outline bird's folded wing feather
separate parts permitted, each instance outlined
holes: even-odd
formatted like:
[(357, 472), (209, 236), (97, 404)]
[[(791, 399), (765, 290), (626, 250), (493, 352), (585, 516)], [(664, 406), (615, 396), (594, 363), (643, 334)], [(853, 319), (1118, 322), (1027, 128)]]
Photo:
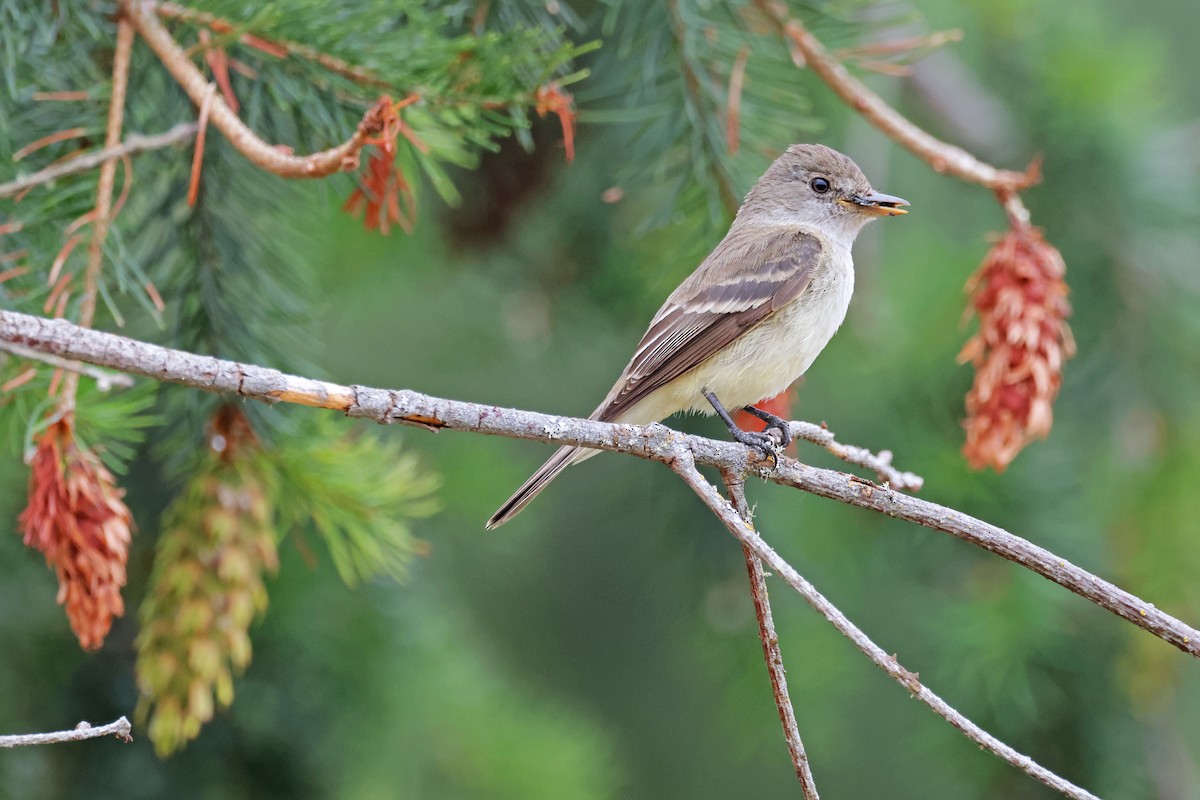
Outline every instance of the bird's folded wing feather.
[[(670, 297), (653, 320), (632, 359), (596, 418), (611, 421), (659, 388), (697, 366), (736, 340), (739, 336), (800, 296), (809, 287), (815, 270), (824, 255), (822, 241), (811, 235), (793, 230), (764, 234), (759, 228), (743, 237), (732, 233)], [(709, 276), (720, 264), (720, 272), (715, 283)]]

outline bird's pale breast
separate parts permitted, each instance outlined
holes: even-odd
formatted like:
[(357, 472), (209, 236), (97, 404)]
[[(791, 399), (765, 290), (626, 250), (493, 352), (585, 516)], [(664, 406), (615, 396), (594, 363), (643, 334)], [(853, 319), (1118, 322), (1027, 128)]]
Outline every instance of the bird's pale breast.
[(854, 286), (852, 262), (848, 249), (834, 247), (808, 288), (799, 298), (744, 334), (732, 344), (692, 370), (653, 393), (620, 417), (621, 422), (639, 424), (657, 421), (680, 411), (695, 411), (711, 415), (712, 409), (703, 394), (711, 390), (729, 410), (751, 405), (780, 393), (805, 372), (824, 348), (845, 319)]

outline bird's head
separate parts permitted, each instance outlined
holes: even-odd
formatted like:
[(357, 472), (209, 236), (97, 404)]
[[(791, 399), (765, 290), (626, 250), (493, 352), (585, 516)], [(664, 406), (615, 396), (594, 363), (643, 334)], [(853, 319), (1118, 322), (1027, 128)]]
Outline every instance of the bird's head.
[(791, 222), (815, 228), (835, 237), (848, 236), (850, 241), (866, 223), (879, 217), (905, 214), (908, 203), (903, 199), (876, 191), (856, 164), (843, 154), (819, 144), (791, 145), (768, 169), (748, 195), (738, 218)]

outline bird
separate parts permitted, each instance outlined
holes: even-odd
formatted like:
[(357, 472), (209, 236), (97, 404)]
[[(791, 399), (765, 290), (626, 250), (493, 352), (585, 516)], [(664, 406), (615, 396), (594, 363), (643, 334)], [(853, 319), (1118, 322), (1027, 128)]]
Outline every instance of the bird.
[[(851, 247), (860, 230), (873, 219), (907, 213), (908, 201), (876, 191), (852, 158), (821, 144), (794, 144), (776, 158), (746, 196), (725, 237), (691, 275), (674, 290), (656, 313), (627, 366), (590, 419), (623, 424), (650, 424), (680, 412), (717, 413), (735, 440), (768, 454), (791, 441), (788, 423), (754, 405), (783, 391), (809, 368), (845, 319), (855, 283)], [(491, 530), (509, 521), (566, 468), (601, 451), (569, 445), (559, 449), (489, 519), (484, 527)], [(728, 409), (743, 409), (768, 423), (766, 431), (746, 431), (736, 425)]]

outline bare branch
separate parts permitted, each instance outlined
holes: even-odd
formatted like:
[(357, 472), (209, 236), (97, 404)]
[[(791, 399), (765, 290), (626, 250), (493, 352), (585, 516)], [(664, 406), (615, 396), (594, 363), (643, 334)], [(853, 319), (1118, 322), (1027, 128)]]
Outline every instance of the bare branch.
[(1040, 575), (1089, 600), (1195, 657), (1200, 657), (1200, 632), (1159, 609), (1155, 605), (1127, 592), (1049, 551), (1003, 529), (953, 509), (875, 485), (863, 479), (834, 471), (815, 468), (790, 459), (780, 459), (776, 469), (765, 477), (770, 481), (909, 521), (948, 534), (999, 555)]
[(874, 471), (880, 481), (899, 491), (918, 491), (922, 488), (924, 481), (922, 477), (911, 472), (901, 472), (891, 465), (893, 454), (885, 449), (877, 454), (865, 448), (842, 444), (836, 441), (833, 432), (824, 426), (802, 421), (792, 421), (790, 425), (792, 436), (821, 446), (841, 460)]
[[(751, 594), (759, 627), (759, 633), (775, 701), (789, 751), (805, 800), (819, 800), (819, 796), (795, 716), (786, 681), (786, 673), (774, 624), (762, 563), (744, 543), (742, 547), (751, 586)], [(743, 476), (724, 471), (723, 478), (735, 511), (747, 525), (751, 524), (752, 513), (745, 496)]]
[(781, 455), (773, 467), (739, 444), (683, 434), (656, 423), (645, 426), (620, 425), (439, 398), (415, 392), (343, 385), (285, 374), (273, 369), (201, 356), (79, 327), (61, 319), (54, 320), (0, 310), (0, 340), (74, 360), (214, 392), (228, 392), (270, 403), (279, 401), (336, 410), (384, 424), (398, 423), (431, 430), (448, 429), (621, 452), (670, 464), (680, 446), (687, 446), (697, 463), (740, 474), (757, 474), (767, 480), (945, 532), (1030, 569), (1194, 656), (1200, 656), (1200, 632), (1154, 606), (1029, 541), (962, 512), (890, 489), (846, 473), (809, 466)]
[(153, 150), (162, 149), (186, 141), (195, 135), (198, 127), (195, 122), (177, 124), (164, 133), (153, 135), (130, 134), (121, 144), (89, 153), (0, 185), (0, 199), (16, 195), (32, 187), (49, 183), (63, 177), (88, 171), (107, 162)]
[(872, 641), (793, 568), (776, 553), (700, 473), (690, 451), (685, 446), (679, 446), (671, 467), (697, 494), (743, 545), (804, 598), (806, 602), (831, 623), (877, 666), (975, 743), (1067, 797), (1079, 800), (1098, 800), (1094, 795), (1062, 778), (997, 739), (972, 722), (921, 683), (918, 674), (903, 668), (894, 655), (890, 655)]
[(754, 0), (755, 4), (795, 46), (815, 73), (847, 104), (889, 137), (932, 166), (935, 171), (954, 175), (964, 180), (985, 186), (993, 190), (1011, 193), (1027, 188), (1037, 182), (1040, 176), (1036, 162), (1025, 172), (1002, 170), (981, 161), (963, 149), (939, 140), (903, 116), (851, 74), (802, 23), (788, 15), (786, 6), (773, 0)]
[[(358, 162), (358, 154), (369, 138), (379, 133), (383, 126), (383, 112), (388, 105), (382, 100), (369, 110), (350, 139), (334, 148), (305, 156), (295, 156), (263, 141), (243, 122), (220, 96), (212, 101), (211, 121), (225, 136), (234, 147), (257, 166), (284, 178), (316, 178), (355, 168)], [(122, 0), (121, 9), (170, 73), (197, 106), (201, 105), (208, 90), (208, 81), (155, 16), (156, 5), (148, 0)]]
[(85, 722), (81, 722), (72, 730), (49, 733), (10, 735), (0, 735), (0, 748), (59, 743), (84, 740), (112, 735), (127, 743), (132, 741), (132, 726), (126, 717), (122, 716), (114, 722), (96, 728)]

